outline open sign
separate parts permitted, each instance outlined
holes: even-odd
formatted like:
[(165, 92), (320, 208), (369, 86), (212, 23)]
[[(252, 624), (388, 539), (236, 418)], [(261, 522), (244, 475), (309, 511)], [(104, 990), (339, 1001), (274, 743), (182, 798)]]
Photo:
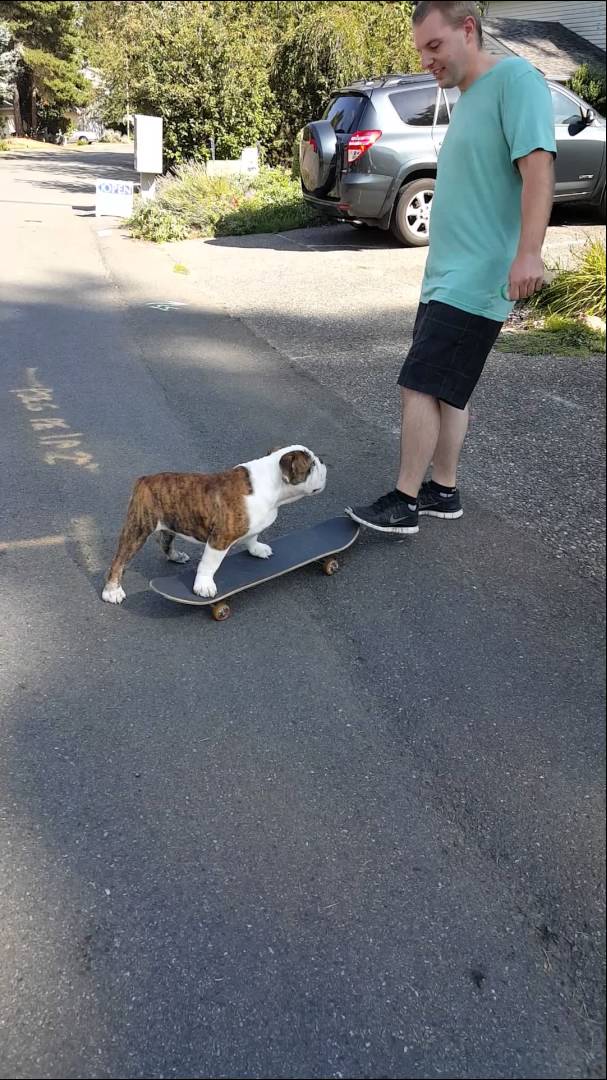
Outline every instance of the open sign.
[(96, 207), (95, 212), (96, 216), (110, 216), (124, 218), (131, 216), (133, 209), (133, 182), (104, 179), (96, 179)]

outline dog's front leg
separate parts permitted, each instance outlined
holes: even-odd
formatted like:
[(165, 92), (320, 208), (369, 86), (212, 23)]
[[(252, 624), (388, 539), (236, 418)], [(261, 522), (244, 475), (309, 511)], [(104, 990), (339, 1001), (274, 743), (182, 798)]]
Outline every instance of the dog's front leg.
[(249, 553), (253, 556), (264, 559), (269, 558), (273, 554), (272, 549), (269, 545), (258, 542), (257, 534), (246, 539), (245, 544)]
[(229, 546), (223, 549), (214, 548), (207, 542), (201, 559), (198, 565), (193, 590), (195, 594), (204, 597), (214, 597), (217, 592), (217, 588), (214, 579), (215, 574), (229, 550)]

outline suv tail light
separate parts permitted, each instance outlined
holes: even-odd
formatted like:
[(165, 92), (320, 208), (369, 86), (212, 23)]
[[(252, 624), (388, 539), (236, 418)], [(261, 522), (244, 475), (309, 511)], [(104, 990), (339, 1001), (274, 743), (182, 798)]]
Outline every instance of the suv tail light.
[(359, 160), (362, 155), (381, 137), (382, 132), (378, 130), (364, 130), (353, 133), (350, 137), (347, 144), (347, 163), (351, 164)]

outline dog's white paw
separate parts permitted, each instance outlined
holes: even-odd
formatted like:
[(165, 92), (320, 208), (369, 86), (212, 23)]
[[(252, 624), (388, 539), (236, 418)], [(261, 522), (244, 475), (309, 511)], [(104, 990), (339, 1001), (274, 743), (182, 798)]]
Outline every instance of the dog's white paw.
[(171, 551), (167, 557), (169, 561), (180, 564), (184, 564), (189, 561), (190, 557), (187, 553), (178, 551)]
[(259, 558), (266, 559), (272, 556), (273, 552), (271, 547), (269, 545), (257, 542), (254, 542), (248, 546), (248, 550), (251, 555)]
[(102, 599), (108, 603), (117, 604), (121, 604), (126, 597), (126, 593), (120, 585), (116, 586), (112, 586), (106, 585), (102, 592)]
[(217, 587), (212, 577), (205, 576), (197, 576), (194, 583), (193, 590), (196, 595), (203, 597), (214, 597), (217, 592)]

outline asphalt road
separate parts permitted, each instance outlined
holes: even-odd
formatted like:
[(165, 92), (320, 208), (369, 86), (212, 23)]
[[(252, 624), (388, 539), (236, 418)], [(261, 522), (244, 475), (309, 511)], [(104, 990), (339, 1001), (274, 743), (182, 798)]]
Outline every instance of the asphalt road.
[(238, 462), (281, 442), (304, 441), (332, 465), (325, 494), (282, 511), (275, 532), (327, 516), (389, 476), (395, 436), (373, 415), (270, 342), (227, 304), (217, 278), (175, 275), (168, 252), (129, 241), (112, 223), (89, 216), (95, 175), (127, 175), (125, 156), (74, 150), (0, 159), (0, 439), (3, 478), (0, 544), (2, 753), (0, 757), (0, 1073), (1, 1077), (486, 1078), (603, 1077), (604, 956), (603, 609), (601, 589), (574, 556), (562, 558), (538, 531), (523, 529), (489, 499), (471, 493), (461, 523), (426, 522), (418, 539), (398, 544), (362, 536), (334, 579), (309, 568), (240, 598), (228, 623), (217, 625), (202, 611), (170, 604), (147, 589), (147, 579), (164, 568), (154, 544), (147, 545), (126, 573), (127, 601), (117, 610), (98, 598), (134, 476), (158, 469), (205, 469)]

